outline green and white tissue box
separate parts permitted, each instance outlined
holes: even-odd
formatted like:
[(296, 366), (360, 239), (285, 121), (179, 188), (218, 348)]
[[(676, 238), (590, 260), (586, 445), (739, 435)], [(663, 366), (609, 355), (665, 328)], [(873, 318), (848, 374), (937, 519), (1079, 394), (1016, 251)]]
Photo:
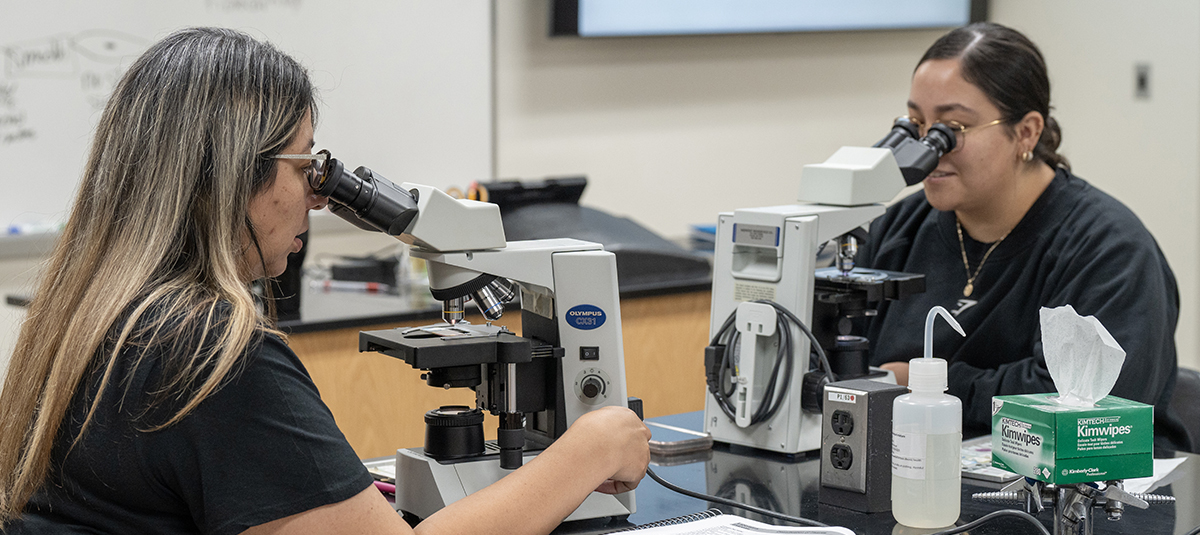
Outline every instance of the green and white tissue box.
[(1048, 483), (1066, 484), (1124, 479), (1150, 476), (1153, 472), (1153, 406), (1109, 395), (1097, 402), (1094, 407), (1074, 407), (1061, 405), (1055, 401), (1056, 393), (1024, 395), (995, 396), (992, 405), (992, 458), (993, 466)]

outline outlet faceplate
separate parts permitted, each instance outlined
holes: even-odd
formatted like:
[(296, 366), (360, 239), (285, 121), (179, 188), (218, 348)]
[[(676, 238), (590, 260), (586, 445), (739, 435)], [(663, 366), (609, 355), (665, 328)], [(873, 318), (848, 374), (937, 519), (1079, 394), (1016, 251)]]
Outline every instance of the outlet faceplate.
[(857, 511), (872, 513), (891, 510), (891, 480), (892, 410), (895, 399), (908, 391), (905, 387), (873, 380), (851, 379), (828, 384), (824, 390), (820, 502)]
[[(854, 390), (830, 385), (825, 388), (824, 412), (822, 434), (822, 464), (821, 479), (823, 485), (857, 492), (866, 492), (866, 462), (854, 462), (854, 458), (867, 459), (867, 410), (870, 393), (860, 390)], [(856, 421), (863, 425), (855, 425)]]

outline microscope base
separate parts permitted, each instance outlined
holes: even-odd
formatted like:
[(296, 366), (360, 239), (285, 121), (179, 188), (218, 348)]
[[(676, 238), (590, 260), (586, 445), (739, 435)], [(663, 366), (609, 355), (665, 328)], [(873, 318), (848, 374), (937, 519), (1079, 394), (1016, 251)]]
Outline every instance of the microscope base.
[[(500, 468), (498, 457), (492, 456), (474, 461), (462, 461), (449, 464), (443, 464), (424, 455), (422, 448), (396, 450), (396, 483), (395, 506), (396, 510), (424, 519), (446, 506), (499, 480), (512, 471)], [(565, 521), (627, 516), (635, 512), (634, 491), (615, 495), (592, 492), (584, 501)], [(524, 455), (524, 462), (528, 463), (536, 456), (532, 452)]]

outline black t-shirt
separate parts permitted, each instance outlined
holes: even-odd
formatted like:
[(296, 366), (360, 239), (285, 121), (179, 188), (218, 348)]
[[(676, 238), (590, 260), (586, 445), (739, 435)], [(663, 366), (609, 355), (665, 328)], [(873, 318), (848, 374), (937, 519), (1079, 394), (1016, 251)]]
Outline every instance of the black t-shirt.
[(94, 373), (74, 400), (52, 452), (51, 476), (29, 503), (22, 518), (6, 528), (6, 533), (200, 533), (233, 534), (266, 522), (350, 498), (371, 485), (371, 477), (337, 427), (332, 416), (297, 356), (278, 338), (268, 334), (250, 348), (225, 385), (176, 424), (151, 433), (142, 430), (165, 420), (181, 406), (178, 402), (161, 403), (148, 394), (162, 384), (165, 359), (180, 357), (168, 351), (154, 352), (130, 375), (135, 350), (122, 353), (112, 383), (81, 441), (68, 452), (71, 441), (77, 436), (99, 381)]
[(975, 241), (965, 232), (960, 246), (954, 213), (937, 211), (927, 202), (923, 190), (899, 202), (871, 224), (869, 243), (860, 250), (858, 264), (864, 267), (925, 274), (926, 292), (885, 304), (867, 330), (873, 365), (919, 357), (923, 354), (924, 323), (929, 310), (937, 304), (952, 312), (967, 334), (964, 339), (941, 321), (934, 329), (934, 355), (949, 361), (948, 393), (962, 399), (966, 429), (985, 433), (991, 426), (990, 409), (992, 396), (1056, 391), (1042, 354), (1039, 309), (1071, 304), (1080, 315), (1095, 315), (1127, 353), (1122, 372), (1111, 394), (1154, 405), (1157, 444), (1187, 449), (1191, 442), (1184, 428), (1168, 409), (1177, 369), (1174, 335), (1180, 304), (1175, 278), (1157, 244), (1136, 216), (1118, 201), (1060, 168), (1052, 182), (1008, 236), (993, 250), (976, 279), (971, 297), (962, 295), (968, 276), (962, 257), (964, 245), (973, 274), (991, 245)]

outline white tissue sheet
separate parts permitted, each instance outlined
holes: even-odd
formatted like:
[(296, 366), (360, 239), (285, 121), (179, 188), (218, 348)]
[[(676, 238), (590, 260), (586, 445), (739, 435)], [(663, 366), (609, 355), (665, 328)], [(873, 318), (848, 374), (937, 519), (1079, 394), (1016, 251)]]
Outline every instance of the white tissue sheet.
[(1080, 316), (1070, 304), (1055, 308), (1041, 307), (1040, 312), (1041, 338), (1046, 364), (1058, 392), (1058, 402), (1066, 406), (1090, 407), (1110, 393), (1120, 373), (1126, 353), (1098, 319), (1093, 316)]
[(1182, 477), (1183, 471), (1175, 470), (1188, 459), (1182, 457), (1167, 459), (1153, 459), (1153, 475), (1149, 477), (1125, 479), (1124, 490), (1131, 493), (1148, 493), (1170, 484)]

